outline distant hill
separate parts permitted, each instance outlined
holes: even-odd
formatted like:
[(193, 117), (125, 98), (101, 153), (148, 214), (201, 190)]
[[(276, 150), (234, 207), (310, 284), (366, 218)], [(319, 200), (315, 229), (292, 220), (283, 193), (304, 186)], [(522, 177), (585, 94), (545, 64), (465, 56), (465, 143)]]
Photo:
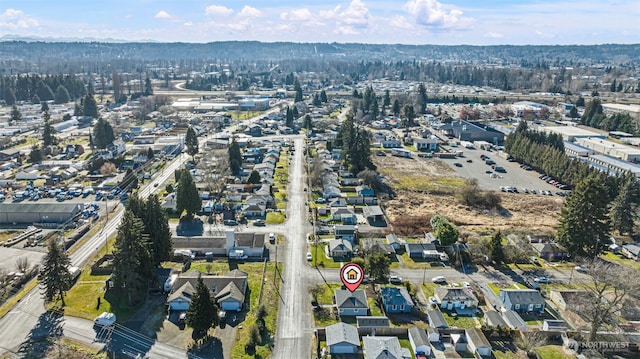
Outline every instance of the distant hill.
[(9, 35), (0, 39), (0, 60), (20, 60), (32, 62), (64, 59), (69, 60), (141, 60), (145, 61), (160, 60), (214, 59), (231, 61), (240, 60), (281, 60), (294, 59), (378, 61), (390, 62), (415, 60), (445, 62), (464, 62), (472, 64), (518, 65), (525, 61), (530, 64), (544, 61), (555, 66), (596, 65), (640, 65), (640, 44), (566, 45), (538, 45), (516, 46), (507, 45), (489, 46), (458, 45), (454, 46), (432, 45), (371, 44), (349, 43), (302, 43), (280, 42), (270, 43), (251, 41), (227, 41), (202, 44), (192, 43), (122, 42), (115, 40), (110, 42), (96, 41), (90, 38), (78, 39), (21, 38)]

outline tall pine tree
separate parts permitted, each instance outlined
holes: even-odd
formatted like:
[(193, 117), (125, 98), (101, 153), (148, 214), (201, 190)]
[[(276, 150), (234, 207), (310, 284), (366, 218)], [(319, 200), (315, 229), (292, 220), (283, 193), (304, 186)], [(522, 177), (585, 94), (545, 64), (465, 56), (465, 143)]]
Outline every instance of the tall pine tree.
[(197, 135), (194, 129), (190, 126), (187, 130), (185, 137), (185, 144), (187, 148), (187, 153), (192, 156), (192, 160), (199, 151), (199, 145)]
[(612, 205), (609, 213), (613, 230), (617, 230), (622, 235), (630, 235), (633, 231), (635, 216), (637, 208), (637, 197), (638, 199), (637, 187), (635, 184), (635, 179), (629, 178), (624, 184), (612, 202)]
[(178, 184), (176, 203), (177, 210), (180, 214), (184, 211), (186, 211), (186, 218), (191, 220), (196, 212), (201, 209), (202, 204), (202, 200), (199, 194), (194, 181), (189, 170), (185, 168), (181, 172)]
[(65, 306), (64, 295), (71, 287), (72, 281), (72, 277), (69, 271), (70, 264), (70, 260), (61, 244), (58, 243), (56, 238), (50, 238), (47, 243), (48, 250), (42, 261), (42, 266), (38, 278), (38, 280), (43, 290), (44, 299), (48, 302), (60, 299), (62, 306)]
[(196, 286), (195, 292), (191, 298), (191, 302), (186, 313), (186, 322), (198, 336), (203, 336), (211, 328), (216, 326), (219, 321), (218, 310), (218, 306), (211, 296), (210, 291), (204, 283), (200, 275), (199, 274)]

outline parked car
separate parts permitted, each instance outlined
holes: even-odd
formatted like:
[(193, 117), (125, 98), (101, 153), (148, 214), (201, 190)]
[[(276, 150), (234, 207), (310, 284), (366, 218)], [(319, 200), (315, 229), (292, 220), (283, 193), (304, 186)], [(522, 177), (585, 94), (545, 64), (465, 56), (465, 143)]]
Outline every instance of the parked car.
[(434, 297), (429, 297), (428, 300), (430, 304), (437, 305), (438, 303), (436, 298)]
[(310, 262), (311, 260), (312, 262), (313, 258), (311, 252), (307, 252), (306, 256), (306, 260)]
[(389, 283), (394, 284), (401, 284), (403, 283), (403, 279), (401, 277), (393, 275), (392, 275), (390, 276), (389, 277)]
[(112, 326), (115, 324), (116, 320), (116, 316), (114, 313), (104, 312), (94, 319), (94, 324), (100, 326)]
[(446, 278), (443, 276), (435, 276), (437, 277), (433, 277), (432, 280), (433, 283), (442, 284), (447, 282)]
[(269, 242), (272, 244), (274, 244), (276, 240), (276, 237), (274, 233), (269, 233)]
[(464, 282), (462, 283), (463, 287), (464, 287), (468, 289), (471, 289), (472, 288), (470, 283), (468, 282)]
[(541, 283), (546, 284), (550, 283), (550, 279), (548, 277), (542, 276), (540, 277), (538, 277), (534, 278), (534, 281), (538, 283)]
[(224, 225), (231, 226), (237, 226), (238, 224), (239, 223), (235, 220), (224, 220), (223, 223)]
[(588, 268), (583, 266), (577, 265), (579, 266), (575, 266), (574, 269), (579, 272), (588, 272)]
[(255, 220), (253, 223), (254, 226), (265, 226), (265, 221), (261, 219), (257, 219), (259, 220)]
[(462, 167), (462, 164), (458, 162), (456, 162), (453, 164), (457, 167)]
[(326, 203), (326, 199), (322, 197), (320, 197), (316, 199), (315, 202), (315, 203), (319, 204), (323, 204)]

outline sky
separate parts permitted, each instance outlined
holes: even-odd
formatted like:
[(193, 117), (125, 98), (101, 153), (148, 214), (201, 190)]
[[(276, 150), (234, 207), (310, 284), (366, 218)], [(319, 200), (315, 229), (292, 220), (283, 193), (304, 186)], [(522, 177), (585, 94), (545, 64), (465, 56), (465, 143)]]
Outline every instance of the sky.
[(200, 43), (217, 41), (240, 40), (310, 42), (432, 44), (440, 45), (567, 44), (640, 43), (640, 0), (511, 0), (296, 0), (24, 0), (0, 0), (0, 36), (11, 35), (65, 38), (113, 39), (131, 41), (188, 42)]

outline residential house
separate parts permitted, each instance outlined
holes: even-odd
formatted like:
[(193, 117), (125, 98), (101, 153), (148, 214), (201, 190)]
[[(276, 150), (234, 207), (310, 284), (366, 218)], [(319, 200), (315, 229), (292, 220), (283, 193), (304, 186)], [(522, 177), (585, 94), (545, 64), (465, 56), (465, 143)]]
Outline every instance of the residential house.
[(351, 242), (347, 240), (339, 239), (336, 239), (329, 241), (328, 251), (330, 256), (335, 259), (340, 259), (349, 258), (353, 256), (353, 246)]
[(335, 301), (338, 312), (340, 316), (363, 316), (368, 315), (369, 307), (367, 300), (365, 290), (357, 290), (353, 292), (342, 289), (335, 289)]
[(261, 218), (265, 217), (266, 213), (266, 205), (260, 204), (247, 204), (245, 205), (244, 205), (242, 210), (248, 218)]
[(234, 250), (237, 254), (239, 250), (249, 257), (261, 257), (264, 255), (265, 247), (265, 233), (241, 232), (232, 232), (226, 234), (233, 237), (233, 245), (227, 247), (230, 247), (228, 253)]
[(490, 343), (484, 334), (480, 329), (476, 328), (470, 328), (465, 330), (466, 338), (469, 347), (469, 351), (473, 353), (483, 357), (487, 356), (491, 357), (492, 348)]
[(411, 359), (411, 354), (408, 349), (401, 347), (397, 337), (373, 336), (365, 336), (363, 339), (364, 359)]
[(440, 341), (440, 334), (438, 329), (430, 326), (431, 327), (427, 328), (427, 334), (430, 343), (436, 343)]
[(400, 140), (394, 137), (387, 137), (387, 138), (379, 142), (383, 148), (401, 148), (402, 144)]
[(449, 327), (449, 326), (445, 319), (443, 313), (438, 310), (428, 310), (427, 312), (428, 322), (430, 327), (438, 329), (445, 329)]
[(502, 317), (497, 311), (494, 310), (484, 311), (484, 318), (486, 325), (494, 327), (501, 326), (506, 327), (507, 325), (503, 318)]
[(400, 238), (394, 233), (391, 233), (386, 236), (387, 243), (393, 247), (396, 252), (397, 252), (401, 249), (405, 249), (406, 242), (404, 239)]
[(166, 300), (170, 311), (185, 311), (188, 309), (199, 275), (207, 287), (220, 304), (220, 309), (228, 311), (241, 311), (243, 305), (248, 284), (248, 273), (235, 269), (221, 276), (206, 275), (196, 270), (191, 270), (181, 274), (175, 280), (173, 284), (171, 293)]
[(567, 250), (563, 247), (557, 244), (552, 242), (546, 243), (532, 243), (531, 245), (538, 256), (548, 261), (555, 261), (566, 260), (569, 255)]
[(250, 136), (256, 137), (260, 137), (263, 135), (262, 126), (255, 124), (252, 125), (247, 127), (244, 131), (244, 133)]
[(417, 150), (423, 152), (433, 152), (437, 151), (440, 143), (440, 140), (436, 136), (432, 136), (427, 138), (414, 138), (413, 143)]
[(387, 256), (391, 256), (395, 255), (395, 251), (393, 247), (389, 244), (385, 244), (381, 239), (366, 239), (361, 242), (361, 248), (366, 255), (373, 254), (381, 253)]
[(331, 221), (338, 221), (343, 224), (350, 225), (357, 224), (357, 218), (353, 210), (347, 207), (331, 207), (330, 212), (331, 210)]
[(621, 251), (623, 255), (624, 255), (628, 258), (636, 261), (640, 261), (640, 245), (636, 244), (623, 244), (622, 247)]
[(382, 287), (380, 290), (380, 295), (383, 305), (384, 311), (387, 313), (410, 313), (413, 309), (414, 305), (413, 301), (406, 288), (402, 287)]
[(372, 328), (374, 329), (379, 328), (390, 328), (390, 323), (389, 319), (385, 316), (357, 316), (356, 318), (357, 328)]
[(340, 322), (326, 327), (326, 343), (329, 348), (329, 354), (333, 355), (342, 354), (356, 354), (360, 348), (360, 340), (357, 328), (348, 324)]
[(455, 351), (458, 352), (463, 353), (467, 351), (467, 346), (468, 342), (465, 334), (463, 333), (451, 333), (450, 335), (451, 343), (453, 346)]
[(524, 332), (528, 331), (528, 327), (526, 323), (520, 316), (518, 313), (512, 310), (507, 310), (502, 313), (503, 318), (505, 322), (510, 328), (517, 329)]
[(545, 305), (545, 301), (538, 290), (528, 289), (501, 289), (499, 293), (499, 297), (504, 304), (504, 308), (520, 312), (534, 312), (544, 313)]
[(359, 196), (368, 197), (375, 196), (375, 191), (371, 188), (368, 186), (361, 185), (356, 187), (356, 191)]
[(429, 260), (441, 260), (441, 254), (436, 249), (436, 245), (433, 243), (406, 243), (405, 245), (406, 251), (409, 255), (410, 258), (417, 258)]
[(374, 206), (367, 206), (363, 207), (363, 214), (365, 218), (369, 223), (376, 222), (383, 222), (385, 221), (384, 216), (384, 212), (383, 212), (381, 207), (376, 205), (372, 205)]
[(478, 301), (469, 289), (460, 287), (436, 287), (434, 291), (434, 296), (438, 301), (439, 304), (442, 309), (452, 310), (461, 309), (473, 309), (477, 307)]
[(430, 356), (431, 352), (431, 348), (429, 340), (427, 335), (425, 329), (420, 328), (416, 327), (412, 327), (408, 329), (408, 337), (414, 354), (419, 355), (423, 355)]
[(341, 239), (349, 241), (354, 243), (357, 237), (357, 233), (358, 229), (357, 225), (334, 225), (334, 239)]

